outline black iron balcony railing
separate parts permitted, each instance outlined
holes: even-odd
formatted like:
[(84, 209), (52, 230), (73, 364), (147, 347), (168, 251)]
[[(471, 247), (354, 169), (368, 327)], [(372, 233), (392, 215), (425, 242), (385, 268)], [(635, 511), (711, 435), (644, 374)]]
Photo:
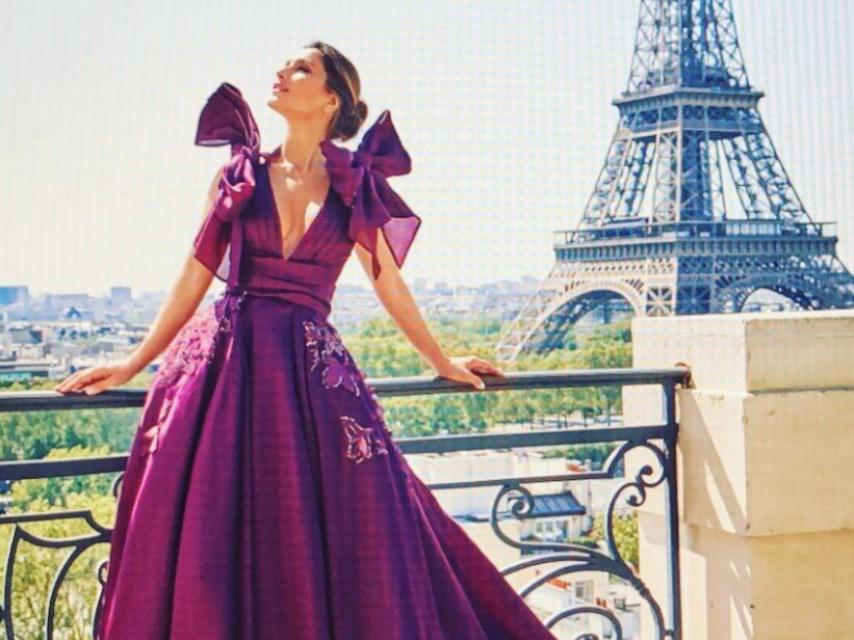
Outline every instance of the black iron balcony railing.
[[(544, 566), (519, 592), (523, 598), (562, 576), (580, 572), (603, 572), (633, 588), (655, 624), (654, 638), (681, 640), (676, 445), (678, 433), (675, 406), (675, 389), (689, 380), (686, 368), (648, 370), (634, 369), (523, 372), (487, 378), (487, 389), (479, 391), (468, 385), (439, 378), (421, 377), (367, 380), (380, 397), (520, 390), (656, 385), (661, 391), (661, 420), (655, 424), (636, 426), (599, 426), (510, 433), (495, 433), (394, 439), (404, 453), (471, 451), (535, 447), (561, 447), (580, 444), (615, 443), (601, 470), (522, 477), (508, 477), (427, 484), (432, 491), (492, 486), (497, 488), (490, 516), (491, 529), (502, 542), (519, 550), (521, 559), (501, 569), (504, 576)], [(0, 620), (7, 640), (20, 639), (15, 630), (15, 572), (27, 545), (56, 550), (64, 555), (50, 582), (43, 607), (38, 612), (41, 638), (71, 637), (56, 627), (57, 596), (79, 558), (95, 545), (110, 542), (111, 528), (97, 521), (89, 509), (0, 515), (0, 533), (9, 526)], [(635, 475), (619, 485), (603, 513), (604, 543), (597, 547), (571, 542), (533, 542), (515, 539), (505, 531), (508, 519), (533, 519), (537, 495), (527, 487), (541, 483), (615, 479), (628, 451), (641, 448), (649, 452), (659, 468), (644, 464)], [(666, 574), (668, 578), (666, 615), (634, 567), (622, 557), (613, 530), (615, 508), (621, 497), (631, 508), (644, 504), (649, 490), (663, 484), (666, 525)], [(127, 454), (79, 459), (0, 461), (0, 487), (22, 480), (76, 477), (118, 473), (112, 484), (114, 497), (127, 461)], [(94, 396), (64, 395), (53, 392), (24, 392), (0, 394), (0, 413), (88, 409), (142, 407), (145, 401), (146, 390), (113, 389)], [(552, 630), (559, 621), (580, 615), (584, 624), (598, 615), (604, 638), (621, 639), (625, 637), (618, 614), (603, 601), (577, 601), (551, 614), (544, 622)], [(54, 538), (37, 535), (28, 529), (35, 524), (73, 520), (86, 525), (86, 534)], [(97, 597), (89, 606), (88, 621), (82, 623), (92, 631), (98, 621), (108, 553), (90, 579), (96, 583)], [(499, 504), (506, 499), (505, 517), (499, 519)], [(575, 638), (600, 638), (589, 630)]]

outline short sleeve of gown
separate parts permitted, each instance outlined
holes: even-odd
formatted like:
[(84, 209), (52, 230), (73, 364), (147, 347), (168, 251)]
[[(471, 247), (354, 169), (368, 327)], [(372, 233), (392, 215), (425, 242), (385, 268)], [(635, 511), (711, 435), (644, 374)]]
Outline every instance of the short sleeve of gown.
[(231, 235), (231, 221), (223, 221), (211, 209), (203, 221), (193, 241), (193, 256), (221, 281), (227, 281), (230, 265), (228, 249)]
[(412, 211), (400, 195), (389, 186), (384, 185), (384, 201), (386, 210), (389, 214), (389, 219), (380, 224), (379, 228), (385, 237), (398, 268), (402, 268), (411, 246), (422, 223), (421, 217)]

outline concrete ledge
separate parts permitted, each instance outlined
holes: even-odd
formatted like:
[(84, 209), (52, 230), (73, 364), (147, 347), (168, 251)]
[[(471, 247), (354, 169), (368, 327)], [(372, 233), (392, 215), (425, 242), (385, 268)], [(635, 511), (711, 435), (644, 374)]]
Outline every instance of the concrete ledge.
[[(679, 512), (683, 638), (693, 640), (784, 640), (854, 638), (854, 449), (854, 310), (633, 319), (634, 367), (654, 368), (682, 363), (691, 368), (694, 387), (677, 391)], [(668, 606), (664, 484), (650, 491), (639, 509), (640, 575), (666, 612)], [(626, 426), (661, 423), (661, 390), (653, 386), (624, 387), (623, 410)], [(626, 456), (626, 473), (630, 480), (645, 463), (660, 471), (652, 453), (637, 447)], [(652, 620), (645, 611), (642, 615), (642, 638), (652, 640)]]

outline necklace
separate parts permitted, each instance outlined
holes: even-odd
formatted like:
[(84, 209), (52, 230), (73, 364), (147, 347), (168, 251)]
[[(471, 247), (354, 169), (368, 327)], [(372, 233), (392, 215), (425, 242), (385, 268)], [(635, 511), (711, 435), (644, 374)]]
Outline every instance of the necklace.
[[(311, 167), (311, 163), (317, 151), (317, 146), (313, 149), (306, 164), (305, 168), (300, 168), (295, 164), (284, 159), (281, 144), (276, 150), (275, 155), (283, 162), (279, 166), (283, 169), (285, 173), (298, 175), (306, 173)], [(289, 163), (287, 165), (283, 164), (285, 162)]]

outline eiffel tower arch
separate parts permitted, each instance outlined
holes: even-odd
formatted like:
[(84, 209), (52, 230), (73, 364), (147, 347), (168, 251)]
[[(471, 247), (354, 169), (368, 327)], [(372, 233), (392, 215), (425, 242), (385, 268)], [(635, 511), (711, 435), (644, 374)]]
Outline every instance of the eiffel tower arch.
[(544, 351), (560, 345), (568, 328), (589, 311), (617, 297), (625, 301), (638, 316), (738, 313), (750, 295), (761, 289), (773, 291), (810, 310), (854, 307), (854, 279), (836, 255), (835, 222), (818, 223), (810, 218), (777, 153), (756, 105), (764, 93), (750, 86), (736, 31), (730, 0), (641, 0), (637, 31), (627, 87), (612, 103), (619, 109), (618, 124), (577, 228), (554, 232), (555, 265), (500, 338), (496, 349), (498, 361), (511, 361), (525, 350)]

